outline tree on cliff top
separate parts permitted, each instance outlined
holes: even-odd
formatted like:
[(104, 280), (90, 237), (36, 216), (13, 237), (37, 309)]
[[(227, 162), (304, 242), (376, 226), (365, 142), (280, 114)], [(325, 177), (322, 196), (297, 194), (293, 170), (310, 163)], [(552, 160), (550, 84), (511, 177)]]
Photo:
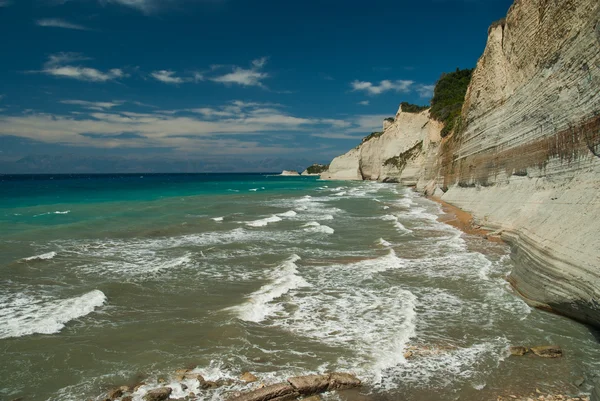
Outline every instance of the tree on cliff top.
[(406, 102), (402, 102), (401, 104), (402, 112), (413, 113), (419, 113), (425, 110), (429, 109), (429, 106), (422, 106)]
[(431, 102), (431, 107), (430, 114), (432, 118), (444, 123), (444, 127), (441, 133), (443, 137), (447, 135), (456, 127), (461, 115), (461, 111), (467, 89), (472, 77), (473, 69), (467, 69), (461, 70), (457, 68), (455, 72), (443, 74), (436, 84), (433, 98)]

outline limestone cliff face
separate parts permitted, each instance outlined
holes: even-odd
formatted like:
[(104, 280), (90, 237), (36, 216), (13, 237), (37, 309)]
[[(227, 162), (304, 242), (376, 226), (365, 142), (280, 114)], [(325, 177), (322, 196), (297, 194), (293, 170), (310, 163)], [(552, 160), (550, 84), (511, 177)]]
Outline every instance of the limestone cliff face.
[(463, 128), (442, 144), (439, 157), (441, 165), (435, 180), (448, 190), (442, 199), (474, 213), (484, 224), (505, 230), (504, 238), (512, 242), (517, 265), (509, 278), (516, 289), (527, 298), (580, 320), (600, 326), (600, 225), (597, 220), (600, 215), (600, 5), (597, 0), (571, 0), (558, 2), (543, 0), (519, 0), (511, 7), (505, 22), (490, 29), (488, 44), (478, 64), (465, 99), (462, 116)]
[[(418, 113), (411, 113), (403, 112), (401, 106), (393, 122), (383, 121), (383, 134), (363, 142), (361, 145), (345, 154), (334, 159), (331, 164), (328, 172), (321, 177), (325, 179), (373, 180), (401, 182), (407, 185), (416, 185), (423, 171), (425, 155), (438, 145), (440, 138), (441, 124), (430, 119), (428, 110)], [(410, 154), (402, 155), (411, 150)]]
[[(512, 244), (517, 264), (509, 279), (522, 295), (538, 304), (596, 326), (600, 326), (600, 155), (600, 2), (596, 0), (516, 0), (504, 21), (490, 28), (487, 46), (475, 69), (463, 106), (460, 130), (441, 140), (431, 133), (440, 128), (432, 121), (417, 129), (416, 119), (426, 118), (426, 112), (409, 118), (401, 113), (382, 136), (361, 145), (353, 154), (356, 179), (395, 180), (416, 186), (418, 190), (435, 195), (472, 213), (482, 225), (503, 230), (503, 237)], [(397, 168), (384, 165), (390, 154), (400, 155), (420, 140), (424, 142), (420, 153)]]

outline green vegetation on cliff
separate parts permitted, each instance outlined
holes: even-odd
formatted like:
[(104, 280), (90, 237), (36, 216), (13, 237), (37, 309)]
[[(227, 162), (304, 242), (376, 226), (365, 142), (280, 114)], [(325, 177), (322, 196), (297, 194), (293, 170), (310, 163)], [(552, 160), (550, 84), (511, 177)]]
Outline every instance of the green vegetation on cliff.
[(363, 138), (362, 143), (364, 143), (374, 138), (380, 137), (385, 132), (372, 132), (371, 134)]
[(413, 113), (419, 113), (425, 110), (429, 109), (429, 106), (421, 106), (413, 104), (406, 102), (402, 102), (401, 104), (402, 112)]
[(320, 174), (328, 170), (329, 166), (329, 165), (318, 164), (314, 164), (310, 166), (306, 169), (306, 170), (308, 174)]
[(421, 153), (423, 145), (423, 141), (421, 141), (411, 148), (397, 156), (388, 159), (384, 162), (384, 166), (393, 166), (402, 171), (408, 162), (408, 161), (416, 157)]
[(457, 68), (455, 72), (443, 74), (436, 84), (433, 98), (431, 102), (431, 117), (445, 124), (441, 133), (442, 137), (446, 136), (456, 127), (460, 124), (460, 119), (462, 107), (467, 89), (472, 77), (473, 69), (467, 69), (461, 70)]

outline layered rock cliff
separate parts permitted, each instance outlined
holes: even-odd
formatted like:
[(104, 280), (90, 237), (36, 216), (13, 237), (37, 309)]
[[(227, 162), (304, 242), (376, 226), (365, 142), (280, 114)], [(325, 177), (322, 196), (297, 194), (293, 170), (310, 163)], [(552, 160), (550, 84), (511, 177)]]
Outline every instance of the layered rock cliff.
[[(402, 111), (380, 137), (371, 140), (332, 162), (328, 178), (393, 180), (411, 185), (430, 195), (440, 196), (444, 200), (472, 213), (484, 226), (503, 230), (503, 237), (513, 245), (516, 268), (510, 276), (511, 283), (526, 298), (542, 306), (600, 327), (600, 221), (600, 129), (600, 3), (596, 0), (516, 0), (506, 18), (490, 28), (487, 46), (475, 69), (463, 106), (461, 120), (454, 133), (443, 139), (436, 135), (440, 128), (425, 112), (410, 116)], [(392, 154), (401, 155), (397, 166), (385, 165)], [(422, 140), (423, 145), (418, 155), (405, 153)]]

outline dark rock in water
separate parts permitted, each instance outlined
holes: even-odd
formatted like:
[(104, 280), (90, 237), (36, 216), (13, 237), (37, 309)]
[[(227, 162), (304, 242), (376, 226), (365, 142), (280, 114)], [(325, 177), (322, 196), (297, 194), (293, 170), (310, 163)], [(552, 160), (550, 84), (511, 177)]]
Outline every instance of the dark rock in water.
[(125, 396), (127, 397), (123, 397), (121, 401), (133, 401), (133, 397), (131, 396)]
[(113, 400), (117, 399), (123, 396), (123, 391), (121, 388), (117, 388), (110, 391), (109, 391), (108, 395), (108, 399)]
[(143, 398), (144, 400), (149, 401), (163, 401), (167, 400), (170, 396), (172, 392), (172, 389), (168, 387), (161, 387), (163, 388), (156, 389), (148, 392)]
[(328, 391), (336, 390), (340, 390), (358, 387), (361, 386), (361, 381), (355, 376), (351, 374), (347, 373), (331, 373), (330, 376)]
[(521, 346), (512, 346), (509, 348), (511, 355), (516, 356), (522, 356), (528, 353), (529, 352), (529, 348)]
[(553, 358), (562, 357), (563, 353), (561, 348), (558, 346), (541, 346), (539, 347), (532, 347), (530, 350), (536, 355), (542, 357), (549, 358)]
[(311, 395), (327, 391), (330, 385), (330, 374), (324, 375), (311, 375), (288, 378), (288, 382), (301, 394), (306, 395)]
[(300, 396), (290, 384), (282, 383), (264, 387), (244, 394), (236, 394), (227, 400), (230, 401), (269, 401), (267, 400), (277, 401), (292, 400)]
[(301, 395), (309, 396), (328, 391), (349, 389), (361, 386), (361, 381), (353, 375), (346, 373), (331, 373), (322, 375), (312, 375), (293, 377), (288, 379), (288, 383), (283, 383), (264, 387), (250, 392), (244, 393), (235, 392), (227, 401), (283, 401), (295, 399)]
[(302, 401), (322, 401), (322, 400), (321, 396), (317, 395), (315, 395), (305, 398), (303, 398)]

